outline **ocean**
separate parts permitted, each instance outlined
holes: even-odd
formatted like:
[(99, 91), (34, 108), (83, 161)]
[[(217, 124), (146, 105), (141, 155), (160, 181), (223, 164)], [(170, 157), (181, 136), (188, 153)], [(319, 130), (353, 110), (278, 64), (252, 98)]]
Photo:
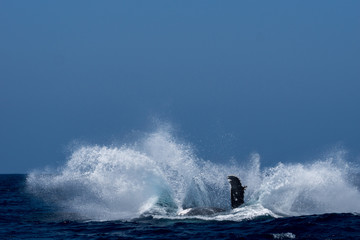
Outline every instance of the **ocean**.
[[(224, 163), (215, 163), (203, 160), (195, 155), (190, 145), (177, 140), (168, 132), (160, 130), (146, 135), (134, 142), (117, 146), (78, 146), (72, 153), (64, 165), (54, 169), (35, 170), (28, 174), (0, 175), (0, 239), (360, 239), (360, 206), (359, 175), (356, 166), (346, 161), (341, 151), (334, 152), (308, 163), (278, 163), (271, 167), (262, 167), (259, 154), (253, 153), (246, 162), (239, 162), (234, 159)], [(227, 180), (227, 175), (237, 175), (247, 187), (245, 194), (245, 204), (235, 210), (230, 207), (230, 186)], [(181, 210), (193, 207), (215, 207), (225, 209), (225, 212), (207, 216), (182, 216), (178, 214)]]

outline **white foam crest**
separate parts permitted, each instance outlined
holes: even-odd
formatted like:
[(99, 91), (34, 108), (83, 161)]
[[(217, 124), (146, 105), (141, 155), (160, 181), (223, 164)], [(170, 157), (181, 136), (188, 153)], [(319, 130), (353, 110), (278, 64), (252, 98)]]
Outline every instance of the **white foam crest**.
[(286, 164), (280, 163), (276, 166), (265, 170), (262, 174), (262, 181), (257, 190), (252, 197), (257, 198), (262, 205), (280, 214), (289, 215), (296, 215), (315, 214), (341, 212), (360, 212), (360, 194), (356, 186), (350, 183), (348, 179), (350, 174), (348, 164), (343, 160), (344, 154), (340, 151), (322, 160), (318, 160), (309, 164)]
[(280, 233), (272, 234), (275, 240), (276, 239), (295, 239), (296, 237), (296, 235), (290, 232), (286, 232), (288, 233)]
[(273, 212), (268, 209), (264, 208), (261, 204), (257, 203), (258, 204), (247, 205), (243, 206), (243, 207), (231, 210), (229, 210), (224, 213), (219, 213), (214, 215), (206, 216), (196, 215), (186, 216), (186, 213), (190, 211), (190, 209), (182, 211), (183, 215), (171, 216), (165, 216), (157, 215), (153, 217), (159, 219), (163, 218), (170, 219), (196, 219), (205, 220), (228, 221), (239, 221), (255, 219), (255, 218), (260, 217), (267, 216), (276, 218), (280, 216), (273, 213)]
[(215, 220), (224, 221), (224, 220), (229, 221), (236, 221), (249, 220), (262, 216), (270, 216), (275, 218), (280, 216), (273, 213), (273, 212), (266, 208), (261, 205), (262, 204), (256, 203), (258, 204), (246, 205), (240, 208), (234, 209), (228, 214), (214, 216)]

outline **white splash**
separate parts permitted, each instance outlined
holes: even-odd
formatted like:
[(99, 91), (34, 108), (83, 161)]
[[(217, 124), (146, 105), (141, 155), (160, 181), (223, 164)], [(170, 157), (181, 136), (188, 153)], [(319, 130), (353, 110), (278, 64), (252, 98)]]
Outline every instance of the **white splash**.
[(259, 202), (264, 206), (278, 213), (286, 215), (299, 215), (310, 214), (355, 212), (360, 212), (360, 194), (357, 188), (349, 181), (350, 173), (350, 167), (344, 160), (344, 155), (342, 150), (324, 158), (324, 160), (320, 160), (307, 164), (286, 164), (280, 163), (275, 167), (265, 170), (262, 174), (262, 181), (253, 197), (258, 197)]
[[(136, 143), (119, 146), (83, 146), (74, 151), (65, 165), (56, 172), (49, 173), (45, 171), (28, 174), (27, 187), (30, 192), (60, 207), (65, 211), (74, 213), (86, 219), (97, 220), (130, 219), (145, 213), (149, 213), (158, 217), (177, 218), (176, 213), (188, 207), (217, 207), (227, 209), (226, 214), (209, 217), (202, 217), (203, 219), (240, 221), (266, 215), (274, 217), (334, 212), (360, 212), (360, 194), (356, 186), (349, 181), (350, 168), (340, 153), (309, 164), (287, 164), (279, 163), (276, 167), (260, 170), (260, 157), (257, 153), (252, 155), (246, 168), (234, 161), (224, 164), (217, 164), (202, 160), (195, 156), (190, 145), (181, 143), (174, 138), (169, 131), (161, 129), (153, 133), (147, 135)], [(246, 206), (234, 210), (230, 210), (230, 187), (227, 181), (227, 175), (237, 175), (248, 188), (245, 194)]]

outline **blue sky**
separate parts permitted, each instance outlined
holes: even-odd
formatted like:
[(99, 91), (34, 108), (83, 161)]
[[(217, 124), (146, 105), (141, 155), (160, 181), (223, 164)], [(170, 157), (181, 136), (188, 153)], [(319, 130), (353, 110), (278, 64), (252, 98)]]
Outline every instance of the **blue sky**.
[(152, 119), (156, 118), (174, 125), (179, 136), (193, 145), (199, 157), (216, 162), (226, 161), (231, 157), (241, 160), (254, 151), (260, 153), (264, 165), (290, 161), (304, 161), (340, 145), (347, 149), (356, 161), (360, 153), (360, 13), (360, 1), (15, 1), (1, 0), (0, 8), (0, 173), (24, 173), (36, 168), (59, 165), (66, 160), (68, 146), (75, 140), (96, 144), (108, 144), (114, 141), (122, 141), (131, 131), (150, 131)]

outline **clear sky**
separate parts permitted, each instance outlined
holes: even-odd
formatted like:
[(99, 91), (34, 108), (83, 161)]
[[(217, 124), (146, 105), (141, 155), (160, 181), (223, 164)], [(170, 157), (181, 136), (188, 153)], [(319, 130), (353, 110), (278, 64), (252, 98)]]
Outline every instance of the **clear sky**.
[(134, 130), (149, 131), (153, 117), (173, 124), (181, 138), (192, 144), (201, 158), (217, 162), (226, 161), (231, 157), (241, 160), (254, 151), (260, 153), (264, 165), (290, 161), (303, 161), (339, 145), (343, 146), (358, 160), (360, 151), (360, 1), (211, 1), (79, 1), (28, 1), (0, 0), (0, 173), (24, 173), (36, 168), (61, 164), (68, 155), (66, 148), (75, 140), (96, 144), (106, 144), (121, 140)]

